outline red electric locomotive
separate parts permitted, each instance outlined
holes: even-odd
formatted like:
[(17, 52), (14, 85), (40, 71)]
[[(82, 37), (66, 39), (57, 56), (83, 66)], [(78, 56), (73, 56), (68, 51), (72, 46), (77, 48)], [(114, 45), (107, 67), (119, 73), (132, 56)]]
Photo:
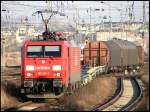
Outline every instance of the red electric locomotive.
[(80, 48), (76, 46), (72, 46), (72, 45), (69, 41), (61, 40), (52, 40), (54, 41), (48, 40), (44, 40), (46, 41), (25, 41), (22, 48), (21, 52), (22, 56), (22, 62), (21, 66), (22, 70), (21, 80), (22, 78), (21, 88), (21, 92), (27, 95), (27, 97), (32, 98), (49, 98), (58, 96), (62, 95), (59, 93), (63, 93), (68, 87), (72, 87), (77, 86), (78, 83), (79, 85), (80, 77)]

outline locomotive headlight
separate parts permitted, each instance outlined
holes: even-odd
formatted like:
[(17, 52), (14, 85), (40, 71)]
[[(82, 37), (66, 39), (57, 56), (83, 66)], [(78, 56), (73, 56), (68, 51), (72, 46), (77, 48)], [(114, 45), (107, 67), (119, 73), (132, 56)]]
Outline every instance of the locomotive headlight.
[(32, 65), (27, 65), (26, 68), (26, 70), (34, 70), (34, 66)]
[(61, 70), (61, 65), (53, 65), (52, 68), (54, 70)]
[(27, 73), (26, 76), (29, 76), (27, 77), (32, 76), (33, 76), (33, 73)]
[(62, 75), (59, 73), (54, 73), (54, 76), (60, 77)]

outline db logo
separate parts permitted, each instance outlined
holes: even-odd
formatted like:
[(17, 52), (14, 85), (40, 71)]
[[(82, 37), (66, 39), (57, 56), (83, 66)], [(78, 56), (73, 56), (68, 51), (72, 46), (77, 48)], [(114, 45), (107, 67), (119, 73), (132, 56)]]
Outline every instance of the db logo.
[(45, 62), (45, 60), (42, 60), (42, 64), (46, 63)]

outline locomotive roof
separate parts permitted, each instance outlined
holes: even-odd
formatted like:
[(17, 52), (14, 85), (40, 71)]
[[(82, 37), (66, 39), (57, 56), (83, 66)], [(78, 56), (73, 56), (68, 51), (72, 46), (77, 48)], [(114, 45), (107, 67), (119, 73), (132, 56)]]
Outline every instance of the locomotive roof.
[(78, 44), (74, 43), (76, 42), (72, 40), (70, 41), (62, 41), (58, 40), (60, 41), (26, 41), (25, 40), (24, 45), (40, 45), (40, 44), (44, 45), (45, 43), (45, 45), (49, 43), (50, 45), (50, 43), (54, 45), (55, 44), (62, 44), (69, 45), (71, 47), (80, 47), (76, 45)]
[(36, 44), (40, 45), (41, 44), (46, 44), (51, 43), (56, 44), (54, 43), (61, 44), (67, 44), (69, 42), (65, 41), (25, 41), (24, 44), (36, 45)]

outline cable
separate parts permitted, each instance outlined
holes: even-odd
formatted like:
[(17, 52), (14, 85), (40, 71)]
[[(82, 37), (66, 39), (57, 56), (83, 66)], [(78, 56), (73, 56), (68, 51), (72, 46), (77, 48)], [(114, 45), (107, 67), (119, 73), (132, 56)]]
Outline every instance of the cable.
[(11, 3), (7, 3), (3, 2), (2, 4), (15, 5), (25, 6), (35, 8), (44, 7), (46, 6), (41, 6), (33, 5), (29, 5), (18, 3), (13, 3), (15, 2)]

